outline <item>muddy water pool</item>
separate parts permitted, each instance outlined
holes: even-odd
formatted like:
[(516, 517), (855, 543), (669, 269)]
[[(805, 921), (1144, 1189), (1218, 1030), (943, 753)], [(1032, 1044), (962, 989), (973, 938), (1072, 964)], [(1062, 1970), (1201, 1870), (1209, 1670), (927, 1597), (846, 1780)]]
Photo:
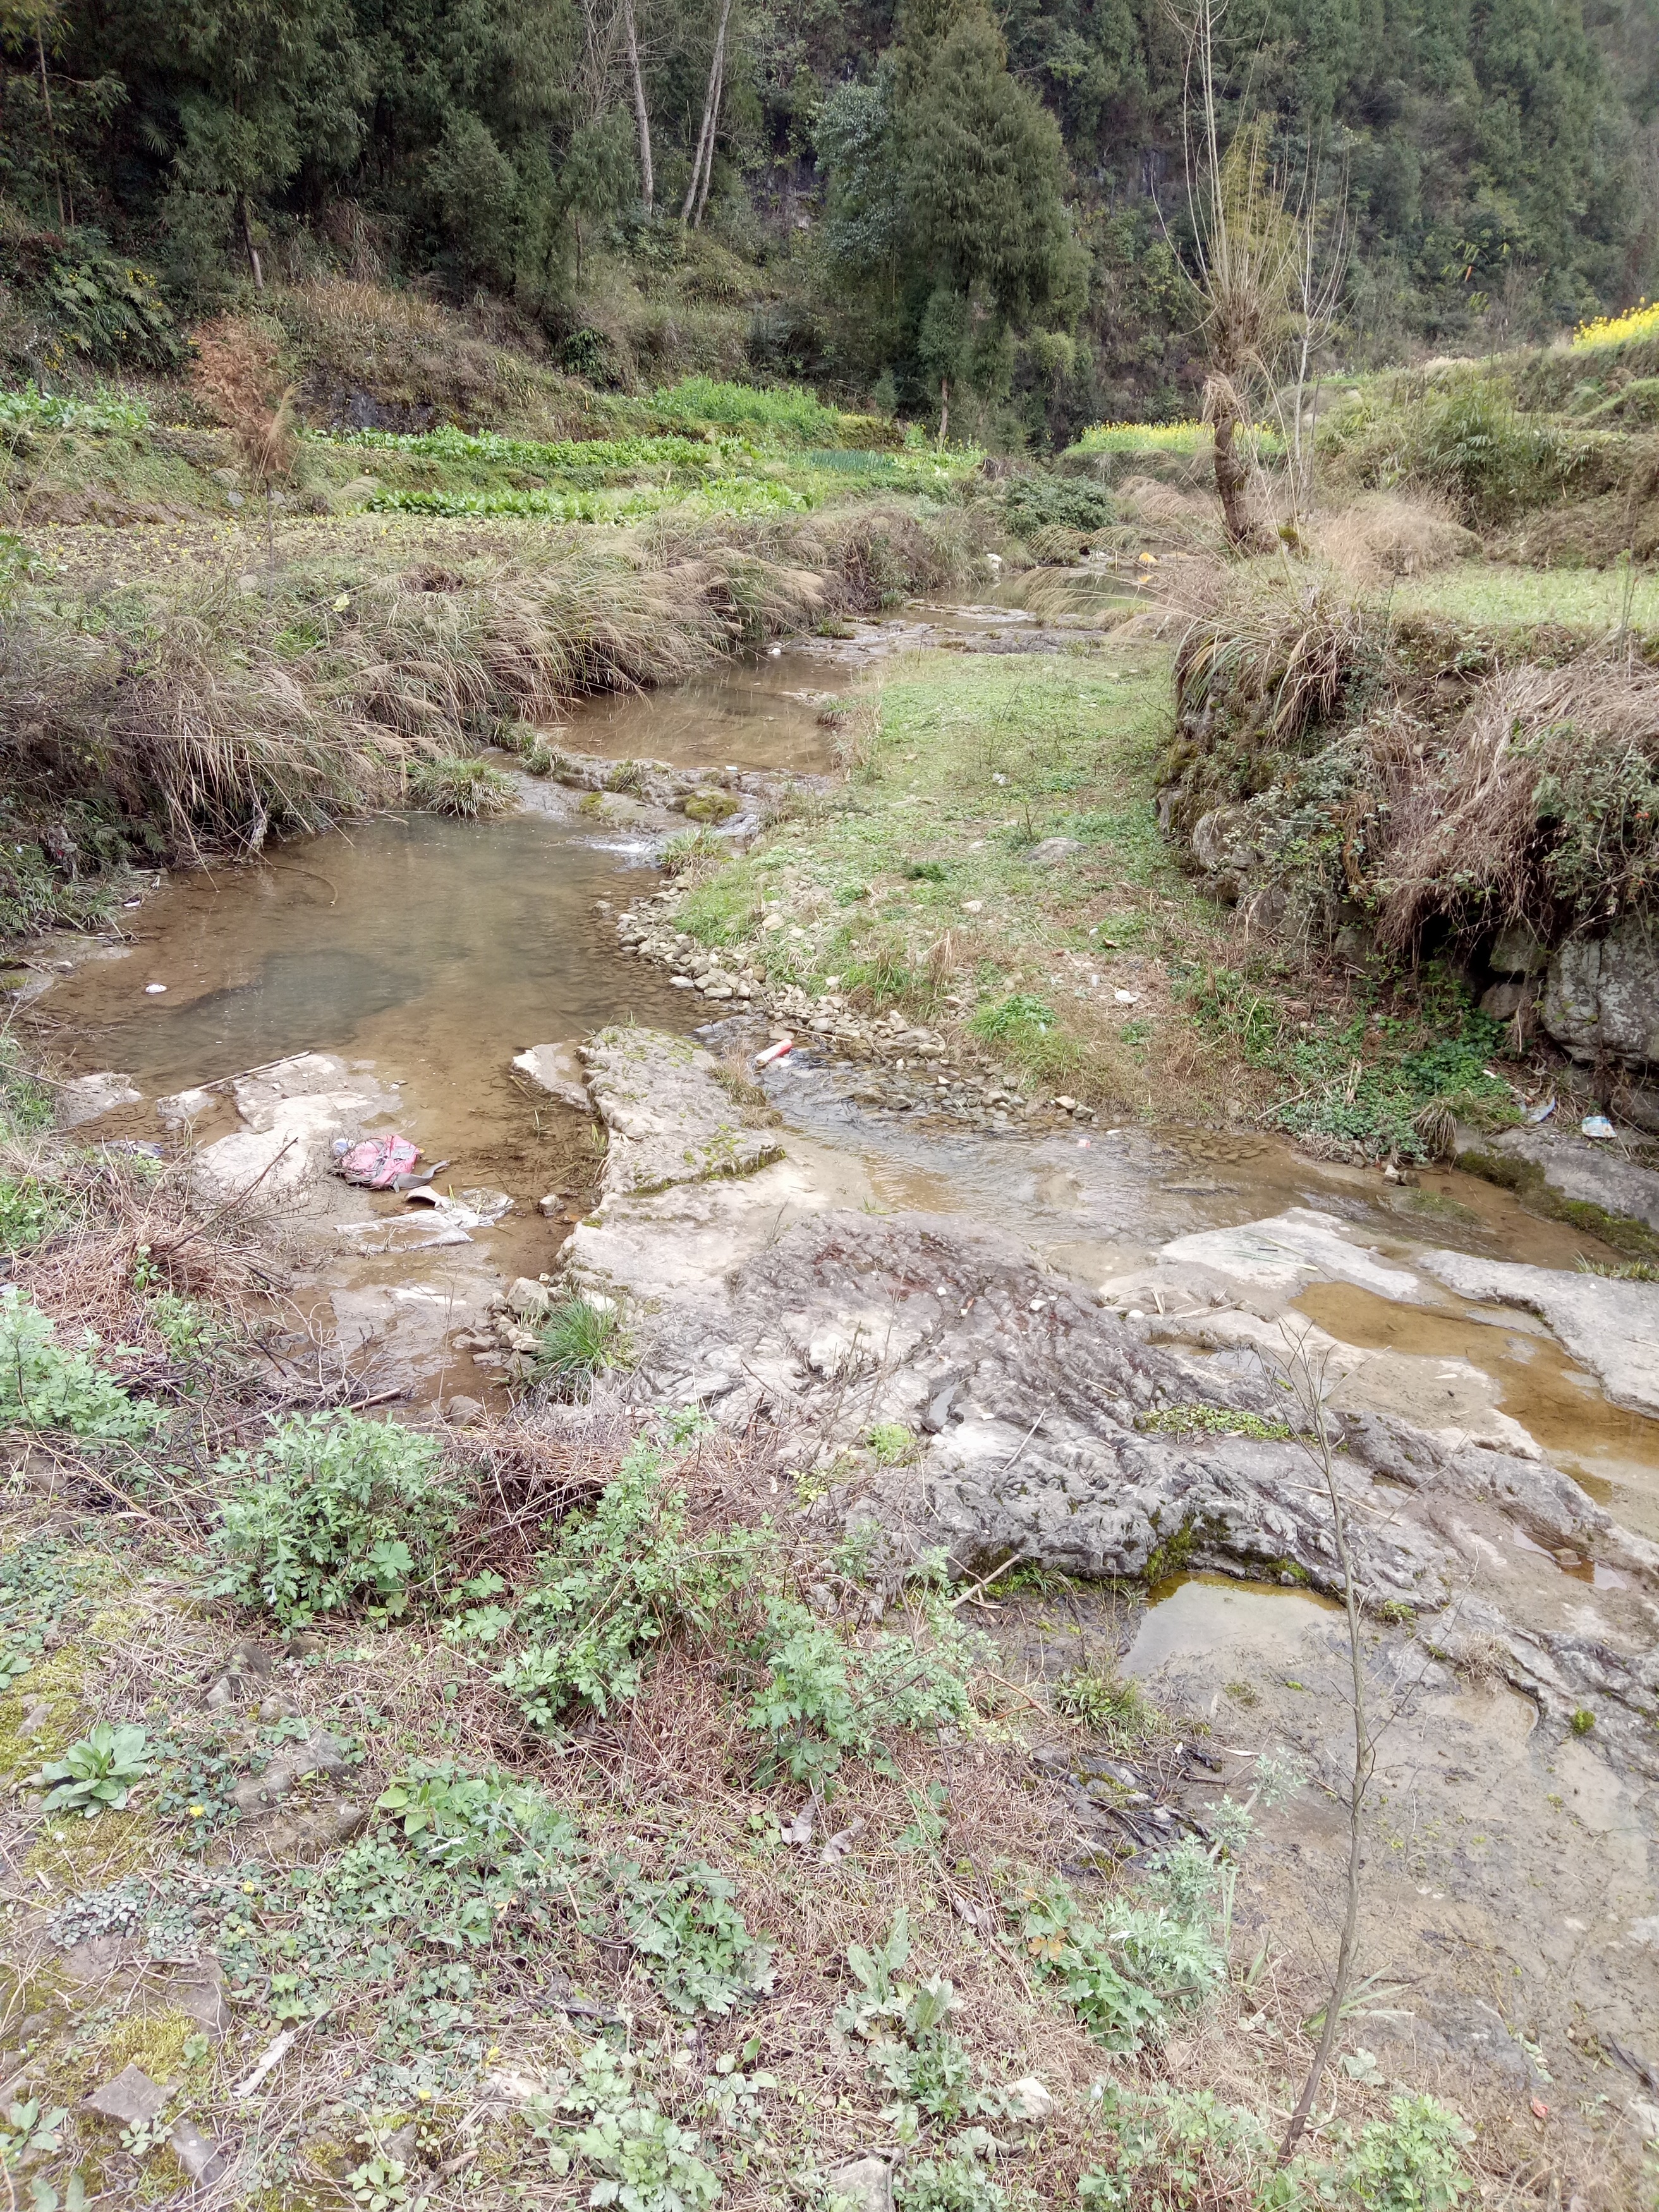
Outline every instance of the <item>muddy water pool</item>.
[[(623, 1018), (684, 1030), (703, 1009), (658, 969), (621, 953), (608, 912), (653, 884), (651, 842), (588, 825), (557, 793), (527, 781), (525, 811), (471, 824), (416, 814), (284, 845), (252, 866), (175, 878), (130, 916), (131, 942), (95, 947), (40, 1005), (67, 1072), (125, 1069), (144, 1097), (88, 1133), (157, 1138), (155, 1099), (304, 1051), (330, 1052), (373, 1070), (399, 1097), (398, 1121), (453, 1188), (487, 1184), (508, 1192), (515, 1209), (479, 1253), (463, 1305), (494, 1279), (551, 1267), (568, 1222), (537, 1204), (556, 1189), (577, 1198), (593, 1166), (589, 1128), (512, 1069), (514, 1054)], [(880, 1205), (963, 1213), (1025, 1238), (1078, 1279), (1097, 1284), (1145, 1262), (1169, 1239), (1310, 1206), (1346, 1218), (1362, 1242), (1408, 1266), (1413, 1251), (1447, 1245), (1561, 1269), (1595, 1248), (1579, 1233), (1529, 1215), (1510, 1194), (1451, 1172), (1393, 1190), (1374, 1174), (1311, 1161), (1259, 1134), (1137, 1128), (989, 1137), (853, 1103), (848, 1077), (799, 1050), (765, 1079), (787, 1127), (857, 1158)], [(1345, 1342), (1390, 1355), (1424, 1425), (1435, 1425), (1437, 1374), (1450, 1363), (1491, 1378), (1498, 1404), (1622, 1517), (1659, 1534), (1659, 1425), (1613, 1408), (1536, 1322), (1443, 1299), (1406, 1308), (1343, 1284), (1316, 1283), (1297, 1307)], [(681, 763), (822, 771), (830, 762), (823, 709), (852, 678), (852, 669), (805, 649), (727, 666), (670, 692), (591, 701), (570, 717), (567, 740), (579, 750)], [(406, 1255), (335, 1266), (348, 1292), (372, 1289), (374, 1313), (439, 1264)], [(1027, 580), (1009, 577), (981, 604), (988, 617), (1018, 613)], [(1066, 587), (1085, 607), (1122, 586), (1085, 574)], [(204, 1142), (237, 1126), (228, 1095), (195, 1133)], [(442, 1332), (428, 1328), (415, 1366), (443, 1367)], [(975, 618), (980, 603), (927, 614)], [(406, 1370), (427, 1395), (434, 1377)]]

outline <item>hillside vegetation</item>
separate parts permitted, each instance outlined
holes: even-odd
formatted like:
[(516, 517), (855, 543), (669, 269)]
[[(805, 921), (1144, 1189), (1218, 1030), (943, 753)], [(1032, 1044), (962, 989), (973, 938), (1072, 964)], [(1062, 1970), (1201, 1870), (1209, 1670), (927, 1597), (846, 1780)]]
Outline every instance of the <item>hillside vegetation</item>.
[[(13, 374), (68, 374), (81, 367), (167, 372), (184, 356), (185, 325), (263, 293), (329, 275), (427, 286), (539, 349), (552, 366), (629, 391), (685, 373), (789, 377), (1048, 444), (1099, 418), (1186, 412), (1199, 383), (1188, 285), (1194, 243), (1182, 173), (1189, 17), (1150, 0), (1037, 0), (994, 14), (979, 0), (825, 9), (804, 0), (644, 0), (522, 10), (493, 0), (437, 12), (416, 0), (184, 1), (44, 0), (0, 17), (0, 344)], [(1238, 0), (1217, 27), (1222, 129), (1255, 116), (1301, 196), (1346, 219), (1352, 251), (1340, 301), (1343, 356), (1364, 366), (1415, 345), (1504, 345), (1622, 307), (1655, 287), (1656, 207), (1647, 138), (1659, 80), (1652, 0), (1602, 0), (1593, 9), (1505, 0), (1469, 9), (1437, 0)]]

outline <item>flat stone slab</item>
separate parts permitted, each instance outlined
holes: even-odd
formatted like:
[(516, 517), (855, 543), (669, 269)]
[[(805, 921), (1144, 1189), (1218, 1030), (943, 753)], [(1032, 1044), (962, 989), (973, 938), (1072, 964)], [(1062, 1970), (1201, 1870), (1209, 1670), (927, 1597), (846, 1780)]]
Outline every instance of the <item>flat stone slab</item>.
[(1160, 1249), (1161, 1260), (1211, 1268), (1224, 1276), (1292, 1297), (1316, 1279), (1344, 1280), (1392, 1300), (1422, 1304), (1428, 1296), (1419, 1280), (1409, 1271), (1350, 1241), (1341, 1218), (1311, 1208), (1291, 1208), (1279, 1215), (1229, 1229), (1202, 1231), (1175, 1239)]
[(58, 1127), (70, 1130), (97, 1119), (120, 1106), (141, 1103), (143, 1096), (128, 1073), (105, 1070), (68, 1080), (58, 1087), (55, 1102), (55, 1119)]
[(511, 1066), (529, 1076), (534, 1083), (560, 1103), (585, 1114), (592, 1111), (592, 1103), (577, 1049), (571, 1042), (536, 1045), (515, 1055)]
[(584, 1049), (589, 1093), (611, 1138), (603, 1177), (603, 1199), (664, 1190), (676, 1185), (746, 1176), (784, 1157), (784, 1145), (774, 1132), (745, 1125), (742, 1109), (720, 1087), (719, 1065), (710, 1054), (684, 1039), (655, 1031), (616, 1026), (599, 1031)]
[(1609, 1401), (1646, 1414), (1659, 1414), (1659, 1285), (1619, 1281), (1587, 1273), (1566, 1273), (1444, 1250), (1423, 1255), (1420, 1264), (1439, 1281), (1464, 1297), (1516, 1306), (1537, 1315), (1573, 1358), (1597, 1376)]

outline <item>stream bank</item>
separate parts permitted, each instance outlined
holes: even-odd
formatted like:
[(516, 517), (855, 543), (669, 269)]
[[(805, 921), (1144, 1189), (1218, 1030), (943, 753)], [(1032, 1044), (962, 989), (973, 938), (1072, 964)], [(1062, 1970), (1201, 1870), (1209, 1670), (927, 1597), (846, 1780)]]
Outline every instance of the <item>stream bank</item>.
[[(1410, 1996), (1355, 2030), (1388, 2086), (1441, 2081), (1525, 2136), (1534, 2096), (1583, 2106), (1617, 2152), (1643, 2125), (1612, 2050), (1653, 2050), (1642, 1898), (1650, 1873), (1653, 1426), (1602, 1356), (1601, 1326), (1567, 1349), (1503, 1269), (1574, 1283), (1581, 1237), (1467, 1176), (1311, 1158), (1258, 1132), (1144, 1125), (977, 1065), (996, 1040), (872, 1021), (860, 1006), (757, 1074), (753, 1059), (812, 981), (836, 908), (763, 902), (711, 988), (627, 948), (684, 915), (652, 867), (672, 823), (613, 772), (646, 752), (611, 703), (555, 734), (569, 781), (525, 779), (526, 812), (493, 823), (397, 823), (278, 850), (260, 871), (168, 888), (140, 915), (152, 938), (58, 982), (41, 1007), (102, 1012), (85, 1045), (139, 1092), (76, 1134), (195, 1152), (303, 1136), (309, 1170), (271, 1219), (331, 1327), (374, 1350), (362, 1381), (463, 1414), (493, 1438), (507, 1377), (523, 1380), (543, 1317), (569, 1292), (617, 1301), (629, 1358), (584, 1407), (542, 1410), (532, 1431), (562, 1464), (594, 1462), (649, 1405), (702, 1407), (732, 1484), (825, 1553), (812, 1603), (848, 1626), (902, 1606), (901, 1570), (941, 1545), (971, 1580), (1018, 1559), (1030, 1587), (976, 1601), (1026, 1714), (1035, 1702), (1068, 1820), (1067, 1863), (1085, 1873), (1117, 1856), (1123, 1825), (1089, 1786), (1090, 1746), (1060, 1729), (1052, 1689), (1086, 1648), (1144, 1676), (1242, 1795), (1263, 1757), (1294, 1745), (1312, 1781), (1266, 1822), (1242, 1906), (1310, 1990), (1328, 1939), (1343, 1655), (1315, 1593), (1333, 1588), (1332, 1553), (1270, 1364), (1299, 1336), (1331, 1361), (1349, 1487), (1378, 1605), (1367, 1635), (1391, 1723), (1368, 1897), (1368, 1945)], [(830, 659), (744, 670), (745, 696), (702, 762), (665, 771), (724, 791), (837, 735)], [(452, 1243), (401, 1196), (349, 1194), (325, 1171), (335, 1136), (412, 1128), (459, 1201), (499, 1189), (513, 1211)], [(234, 1071), (202, 1117), (167, 1128), (155, 1106)], [(1189, 1760), (1157, 1801), (1202, 1819), (1206, 1785)], [(1175, 898), (1154, 876), (1121, 900), (1157, 924)], [(360, 918), (367, 959), (340, 954), (339, 902)], [(586, 1064), (535, 1050), (597, 1034)], [(752, 960), (781, 939), (801, 981)], [(342, 1227), (389, 1248), (339, 1261)], [(1640, 1294), (1650, 1288), (1577, 1276), (1578, 1289)], [(689, 893), (715, 912), (725, 871)], [(1563, 2171), (1590, 2172), (1576, 2137)]]

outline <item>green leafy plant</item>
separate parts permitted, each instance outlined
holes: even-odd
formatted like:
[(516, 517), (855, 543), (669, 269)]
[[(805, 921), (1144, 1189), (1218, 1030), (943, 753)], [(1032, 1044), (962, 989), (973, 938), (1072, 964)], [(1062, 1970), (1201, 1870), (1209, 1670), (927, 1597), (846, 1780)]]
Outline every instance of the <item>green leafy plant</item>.
[(107, 1809), (125, 1809), (134, 1787), (154, 1771), (145, 1730), (135, 1725), (98, 1723), (86, 1737), (68, 1747), (62, 1759), (44, 1764), (36, 1780), (52, 1786), (42, 1803), (43, 1811), (78, 1810), (89, 1819)]
[(1109, 2049), (1128, 2054), (1161, 2039), (1171, 2010), (1188, 2009), (1200, 2002), (1215, 1984), (1224, 1963), (1208, 1928), (1207, 1898), (1150, 1908), (1109, 1900), (1097, 1917), (1088, 1915), (1069, 1884), (1056, 1876), (1042, 1887), (1025, 1891), (1017, 1910), (1028, 1962), (1041, 1978), (1055, 1981), (1088, 2030)]
[(7, 2108), (0, 2129), (0, 2172), (9, 2175), (27, 2155), (52, 2155), (61, 2148), (64, 2127), (69, 2117), (65, 2107), (46, 2107), (38, 2098), (12, 2102)]
[(165, 1418), (161, 1408), (149, 1401), (131, 1398), (114, 1376), (98, 1365), (92, 1356), (100, 1340), (88, 1330), (81, 1351), (68, 1352), (56, 1341), (56, 1326), (26, 1292), (9, 1285), (0, 1292), (0, 1423), (36, 1428), (61, 1428), (91, 1443), (137, 1443), (149, 1437)]
[(756, 1547), (746, 1539), (705, 1547), (686, 1538), (686, 1493), (665, 1478), (660, 1447), (642, 1437), (631, 1448), (617, 1478), (606, 1486), (592, 1513), (568, 1519), (514, 1614), (514, 1633), (524, 1639), (496, 1678), (538, 1727), (553, 1728), (573, 1705), (585, 1704), (601, 1714), (637, 1693), (651, 1649), (673, 1628), (714, 1634), (719, 1612), (744, 1579)]
[(900, 2212), (1002, 2212), (1008, 2201), (1006, 2191), (990, 2176), (975, 2145), (963, 2145), (938, 2158), (908, 2160), (895, 2179), (893, 2201)]
[(1127, 1745), (1141, 1741), (1156, 1724), (1156, 1717), (1139, 1684), (1131, 1679), (1079, 1667), (1054, 1684), (1049, 1695), (1055, 1711), (1065, 1717), (1080, 1721), (1115, 1741)]
[(1423, 2095), (1399, 2095), (1390, 2100), (1390, 2119), (1368, 2123), (1360, 2131), (1352, 2154), (1339, 2164), (1340, 2184), (1364, 2212), (1450, 2212), (1474, 2187), (1462, 2163), (1462, 2152), (1474, 2139), (1473, 2131), (1436, 2099)]
[(894, 2093), (896, 2101), (884, 2115), (895, 2122), (902, 2140), (914, 2140), (924, 2118), (952, 2124), (983, 2109), (985, 2101), (976, 2091), (971, 2059), (947, 2024), (958, 2002), (951, 1983), (938, 1974), (916, 1981), (904, 1977), (911, 1950), (908, 1915), (902, 1906), (896, 1913), (885, 1939), (874, 1948), (849, 1945), (846, 1956), (858, 1990), (835, 2012), (834, 2023), (840, 2033), (868, 2042), (870, 2070)]
[(769, 1601), (766, 1632), (757, 1650), (769, 1674), (751, 1705), (746, 1725), (764, 1739), (757, 1769), (763, 1784), (786, 1771), (796, 1781), (822, 1786), (849, 1756), (871, 1759), (882, 1771), (892, 1769), (878, 1741), (878, 1729), (889, 1725), (927, 1730), (967, 1723), (972, 1712), (969, 1678), (981, 1654), (975, 1638), (960, 1629), (947, 1603), (934, 1601), (929, 1608), (930, 1640), (925, 1644), (908, 1634), (884, 1632), (869, 1648), (853, 1647), (793, 1600), (775, 1597)]
[[(594, 2207), (619, 2207), (619, 2212), (702, 2212), (720, 2195), (718, 2177), (701, 2155), (700, 2136), (668, 2118), (650, 2097), (635, 2093), (632, 2079), (638, 2060), (598, 2044), (582, 2056), (576, 2079), (550, 2097), (532, 2100), (527, 2111), (533, 2129), (544, 2144), (555, 2173), (562, 2174), (578, 2160), (597, 2176), (586, 2201)], [(586, 2124), (568, 2130), (560, 2118), (567, 2112), (580, 2116)]]
[(240, 1487), (223, 1507), (213, 1541), (226, 1566), (213, 1589), (294, 1626), (360, 1603), (388, 1616), (404, 1613), (416, 1588), (432, 1579), (465, 1501), (460, 1486), (444, 1469), (441, 1446), (429, 1437), (352, 1414), (317, 1413), (287, 1417), (258, 1450), (234, 1453), (218, 1463), (218, 1471), (236, 1480)]
[(771, 1946), (751, 1937), (736, 1905), (734, 1885), (705, 1865), (698, 1864), (684, 1874), (655, 1884), (629, 1879), (624, 1894), (623, 1914), (635, 1947), (653, 1961), (652, 1976), (676, 2011), (727, 2014), (737, 2004), (770, 1988), (775, 1978)]
[(883, 1422), (872, 1425), (866, 1433), (866, 1441), (879, 1464), (886, 1468), (902, 1464), (916, 1456), (919, 1441), (908, 1427), (899, 1422)]
[(1052, 1006), (1042, 998), (1029, 993), (1013, 993), (978, 1007), (967, 1024), (971, 1033), (988, 1043), (1013, 1045), (1035, 1036), (1045, 1036), (1057, 1020)]

